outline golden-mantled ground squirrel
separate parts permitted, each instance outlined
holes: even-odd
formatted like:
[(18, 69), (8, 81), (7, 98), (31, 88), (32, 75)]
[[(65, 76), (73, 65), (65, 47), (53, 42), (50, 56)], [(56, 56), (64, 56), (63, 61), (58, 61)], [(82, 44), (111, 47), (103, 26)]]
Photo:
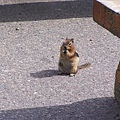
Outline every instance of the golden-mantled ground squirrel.
[(67, 74), (71, 76), (71, 77), (74, 76), (75, 76), (75, 75), (78, 71), (78, 69), (81, 69), (89, 67), (91, 64), (92, 63), (87, 63), (80, 66), (78, 66), (79, 62), (79, 56), (77, 52), (76, 51), (75, 45), (74, 44), (74, 40), (73, 38), (71, 39), (66, 38), (66, 39), (65, 43), (64, 41), (61, 47), (60, 48), (60, 54), (58, 66), (58, 74)]

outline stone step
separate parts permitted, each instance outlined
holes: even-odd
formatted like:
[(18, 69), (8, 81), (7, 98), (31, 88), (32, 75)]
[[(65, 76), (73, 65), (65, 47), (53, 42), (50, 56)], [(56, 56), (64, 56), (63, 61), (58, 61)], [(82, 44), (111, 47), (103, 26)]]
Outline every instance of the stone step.
[(98, 24), (102, 26), (111, 32), (115, 35), (119, 37), (120, 37), (120, 0), (94, 0), (93, 7), (93, 17), (94, 21), (98, 23)]
[(115, 82), (114, 92), (116, 100), (120, 103), (120, 61), (117, 69), (116, 71), (116, 75)]

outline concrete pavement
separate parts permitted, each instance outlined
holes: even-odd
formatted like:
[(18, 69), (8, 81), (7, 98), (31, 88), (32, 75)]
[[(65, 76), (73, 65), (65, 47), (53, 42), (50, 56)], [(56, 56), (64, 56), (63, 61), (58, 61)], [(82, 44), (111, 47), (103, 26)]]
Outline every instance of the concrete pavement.
[[(21, 0), (20, 3), (13, 0), (0, 1), (0, 111), (0, 120), (120, 120), (120, 107), (114, 99), (114, 89), (115, 73), (120, 57), (120, 39), (103, 28), (93, 21), (92, 14), (92, 0), (80, 0), (62, 1), (56, 0), (52, 1), (48, 0), (44, 1), (38, 0), (34, 1), (30, 0), (29, 1)], [(72, 78), (68, 76), (63, 76), (57, 75), (57, 67), (59, 56), (59, 48), (66, 37), (75, 39), (75, 44), (80, 57), (80, 65), (87, 62), (91, 62), (92, 66), (86, 69), (80, 70), (76, 76)]]

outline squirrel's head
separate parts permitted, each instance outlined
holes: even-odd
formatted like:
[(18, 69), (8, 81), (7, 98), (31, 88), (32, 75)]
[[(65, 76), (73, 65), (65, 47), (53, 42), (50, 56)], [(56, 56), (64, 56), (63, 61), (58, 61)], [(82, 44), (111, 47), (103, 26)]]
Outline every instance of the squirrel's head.
[(62, 51), (61, 52), (68, 55), (69, 53), (69, 55), (75, 52), (76, 50), (74, 44), (74, 39), (72, 38), (70, 39), (66, 38), (65, 42), (63, 42), (61, 49)]

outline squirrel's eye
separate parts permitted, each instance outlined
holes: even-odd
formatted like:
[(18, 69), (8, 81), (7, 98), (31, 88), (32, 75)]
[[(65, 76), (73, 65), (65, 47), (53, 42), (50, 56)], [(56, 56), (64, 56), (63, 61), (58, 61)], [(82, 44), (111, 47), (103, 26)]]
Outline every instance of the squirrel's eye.
[(67, 45), (71, 46), (73, 44), (71, 42)]

